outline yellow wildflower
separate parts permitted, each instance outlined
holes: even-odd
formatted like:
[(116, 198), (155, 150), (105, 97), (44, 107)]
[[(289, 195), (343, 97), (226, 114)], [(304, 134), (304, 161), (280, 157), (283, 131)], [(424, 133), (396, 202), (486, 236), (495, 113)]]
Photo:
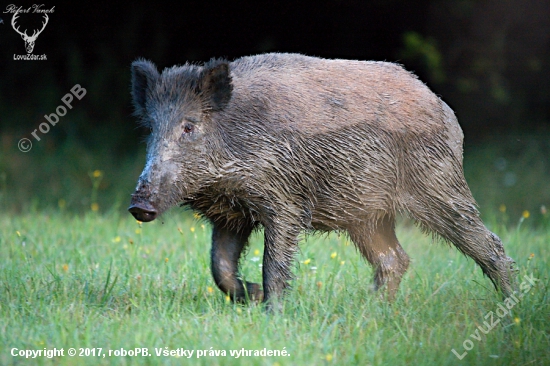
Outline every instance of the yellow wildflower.
[(100, 170), (95, 170), (93, 173), (93, 177), (96, 178), (98, 178), (102, 176), (103, 174), (104, 173)]
[(93, 212), (97, 212), (99, 210), (99, 206), (97, 202), (96, 204), (95, 202), (91, 204), (91, 209)]
[(192, 233), (195, 232), (195, 227), (191, 227), (190, 230)]
[(332, 252), (334, 253), (330, 253), (332, 254), (330, 255), (332, 259), (336, 258), (338, 256), (337, 252)]
[(68, 264), (63, 264), (62, 268), (64, 272), (68, 272), (69, 268)]
[(305, 262), (302, 262), (306, 265), (308, 265), (311, 261), (309, 258), (303, 261)]
[(255, 251), (254, 249), (254, 255), (258, 256), (259, 254), (260, 256), (260, 252), (257, 248)]
[(524, 210), (522, 214), (523, 218), (527, 219), (528, 218), (530, 217), (530, 212), (528, 210)]
[(331, 362), (333, 358), (332, 354), (327, 354), (325, 357), (326, 361), (330, 362), (330, 360)]

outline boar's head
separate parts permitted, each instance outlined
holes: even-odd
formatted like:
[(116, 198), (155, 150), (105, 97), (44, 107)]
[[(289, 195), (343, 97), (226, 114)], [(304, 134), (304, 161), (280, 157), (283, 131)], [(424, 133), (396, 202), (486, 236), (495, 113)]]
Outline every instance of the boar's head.
[(214, 152), (220, 148), (215, 127), (209, 122), (211, 115), (223, 109), (231, 98), (232, 88), (228, 62), (214, 59), (203, 66), (187, 65), (165, 69), (160, 75), (153, 63), (143, 60), (137, 60), (132, 65), (132, 95), (136, 114), (141, 124), (151, 131), (147, 139), (147, 154), (145, 167), (139, 178), (137, 186), (128, 209), (136, 219), (144, 222), (151, 221), (170, 207), (190, 200), (215, 177), (214, 168)]

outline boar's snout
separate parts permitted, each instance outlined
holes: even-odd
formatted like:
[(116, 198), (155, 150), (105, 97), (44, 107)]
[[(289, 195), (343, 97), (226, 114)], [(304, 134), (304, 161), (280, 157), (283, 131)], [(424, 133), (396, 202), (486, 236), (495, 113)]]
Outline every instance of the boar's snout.
[(153, 205), (148, 197), (150, 196), (150, 192), (145, 186), (141, 185), (140, 186), (133, 195), (128, 210), (138, 221), (147, 222), (153, 221), (157, 217), (158, 213), (157, 209)]
[(141, 202), (135, 202), (137, 203), (132, 203), (128, 209), (129, 212), (134, 216), (136, 220), (144, 222), (149, 222), (154, 220), (157, 216), (157, 212), (155, 208), (151, 205), (147, 203)]

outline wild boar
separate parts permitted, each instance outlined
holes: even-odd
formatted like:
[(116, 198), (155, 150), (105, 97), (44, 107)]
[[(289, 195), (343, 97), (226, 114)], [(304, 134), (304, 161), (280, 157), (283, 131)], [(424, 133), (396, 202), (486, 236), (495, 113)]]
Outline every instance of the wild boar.
[[(140, 221), (151, 221), (171, 206), (184, 205), (203, 215), (213, 225), (211, 258), (212, 274), (218, 287), (236, 301), (251, 299), (267, 301), (278, 298), (287, 288), (300, 232), (347, 232), (360, 252), (374, 268), (374, 288), (386, 287), (388, 298), (393, 298), (410, 261), (395, 235), (395, 215), (402, 213), (415, 220), (421, 228), (451, 243), (477, 263), (497, 288), (506, 294), (511, 291), (510, 272), (514, 263), (505, 253), (501, 240), (484, 226), (463, 173), (462, 160), (463, 133), (452, 110), (412, 74), (394, 63), (320, 59), (297, 54), (273, 53), (240, 58), (232, 62), (215, 58), (203, 65), (187, 64), (166, 69), (161, 74), (150, 61), (138, 60), (132, 64), (132, 93), (136, 115), (151, 132), (147, 144), (147, 161), (131, 201), (130, 212)], [(263, 285), (241, 281), (239, 274), (239, 259), (252, 231), (264, 227)]]

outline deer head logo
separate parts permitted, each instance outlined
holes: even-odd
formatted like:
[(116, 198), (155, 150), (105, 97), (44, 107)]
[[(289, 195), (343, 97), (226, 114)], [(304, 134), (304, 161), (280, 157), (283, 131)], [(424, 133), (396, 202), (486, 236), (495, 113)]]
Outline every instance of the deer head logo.
[(19, 17), (18, 12), (14, 12), (16, 13), (13, 15), (11, 23), (14, 30), (19, 34), (20, 34), (25, 43), (25, 46), (27, 53), (31, 54), (34, 48), (35, 42), (38, 36), (45, 28), (48, 22), (49, 18), (47, 14), (43, 14), (44, 18), (44, 22), (42, 24), (42, 29), (38, 30), (34, 30), (33, 34), (30, 36), (27, 35), (26, 28), (24, 32), (19, 31), (19, 26), (16, 27), (16, 19)]

